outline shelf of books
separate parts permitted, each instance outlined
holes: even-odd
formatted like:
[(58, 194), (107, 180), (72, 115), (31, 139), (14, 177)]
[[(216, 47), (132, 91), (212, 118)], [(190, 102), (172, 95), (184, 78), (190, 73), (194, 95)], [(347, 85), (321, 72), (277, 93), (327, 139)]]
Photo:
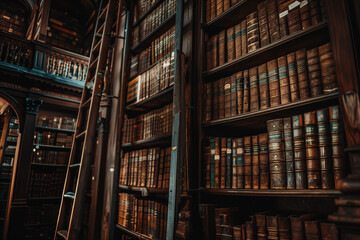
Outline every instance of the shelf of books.
[[(204, 96), (201, 102), (201, 149), (199, 165), (201, 187), (199, 191), (200, 201), (200, 214), (206, 239), (256, 239), (269, 237), (289, 239), (301, 233), (305, 236), (322, 237), (337, 233), (336, 224), (327, 222), (327, 217), (334, 209), (333, 199), (343, 195), (338, 189), (340, 181), (347, 174), (347, 163), (344, 158), (343, 131), (336, 74), (327, 19), (327, 11), (323, 0), (296, 1), (286, 0), (225, 1), (202, 1), (203, 21), (201, 27), (204, 40), (200, 54), (204, 56), (201, 86), (198, 95)], [(316, 208), (321, 198), (325, 207)], [(265, 196), (268, 202), (261, 204)], [(220, 198), (221, 204), (217, 203)]]
[(118, 215), (116, 228), (121, 235), (145, 239), (164, 239), (166, 235), (167, 203), (169, 187), (171, 154), (171, 144), (173, 113), (173, 93), (175, 56), (174, 52), (175, 22), (175, 0), (143, 1), (139, 0), (131, 11), (133, 15), (132, 28), (132, 37), (130, 55), (131, 62), (127, 76), (127, 91), (124, 121), (122, 132), (122, 139), (118, 188)]
[(66, 170), (72, 142), (76, 119), (73, 117), (52, 112), (46, 111), (40, 111), (37, 116), (35, 130), (34, 134), (33, 151), (31, 159), (31, 166), (27, 192), (27, 197), (28, 209), (25, 216), (25, 227), (26, 235), (35, 238), (43, 239), (52, 238), (54, 234), (58, 211), (65, 178)]
[(16, 35), (17, 36), (24, 37), (27, 29), (26, 30), (27, 22), (27, 16), (26, 10), (20, 3), (11, 1), (2, 1), (0, 4), (0, 31)]

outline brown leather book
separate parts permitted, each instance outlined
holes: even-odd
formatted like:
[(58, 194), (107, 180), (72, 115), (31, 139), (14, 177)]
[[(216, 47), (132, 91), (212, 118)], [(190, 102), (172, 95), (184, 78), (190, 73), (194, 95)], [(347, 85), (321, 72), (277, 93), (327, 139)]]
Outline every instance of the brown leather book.
[(252, 67), (254, 68), (249, 69), (250, 91), (250, 111), (255, 111), (259, 109), (259, 84), (258, 80), (257, 67)]
[(225, 85), (225, 79), (223, 78), (219, 80), (219, 112), (219, 119), (221, 119), (225, 117)]
[(243, 71), (242, 71), (235, 73), (236, 83), (236, 90), (237, 108), (237, 114), (241, 114), (243, 111), (243, 107), (244, 89), (244, 84)]
[(247, 136), (245, 137), (244, 138), (244, 171), (245, 185), (245, 189), (251, 189), (252, 187), (252, 153), (251, 136)]
[(295, 240), (301, 240), (305, 239), (305, 234), (304, 221), (309, 220), (314, 218), (316, 216), (313, 214), (296, 214), (290, 216), (291, 230), (292, 239)]
[(340, 120), (340, 115), (339, 106), (330, 106), (329, 109), (330, 126), (331, 140), (332, 154), (333, 168), (335, 188), (339, 190), (341, 181), (345, 176), (345, 165), (343, 149), (342, 128)]
[(225, 189), (226, 187), (226, 176), (227, 170), (226, 166), (227, 156), (227, 145), (226, 138), (220, 138), (221, 144), (220, 162), (220, 187), (221, 189)]
[(225, 12), (226, 11), (230, 8), (230, 0), (223, 0), (224, 2), (224, 8), (223, 6)]
[(212, 118), (212, 110), (214, 97), (213, 90), (213, 82), (209, 82), (205, 84), (205, 88), (206, 94), (205, 93), (206, 98), (205, 100), (206, 104), (205, 109), (205, 121), (210, 121)]
[(285, 189), (286, 187), (285, 159), (284, 153), (283, 132), (283, 123), (281, 118), (277, 119), (269, 120), (267, 122), (267, 127), (269, 139), (269, 153), (270, 175), (270, 185), (272, 189)]
[(269, 29), (270, 42), (273, 42), (279, 39), (280, 39), (279, 24), (279, 17), (277, 9), (277, 4), (276, 0), (265, 0), (266, 11), (267, 13), (267, 18)]
[(210, 0), (210, 11), (211, 15), (210, 13), (211, 20), (215, 18), (217, 15), (217, 0)]
[(279, 231), (278, 220), (278, 216), (276, 215), (267, 215), (266, 217), (267, 227), (268, 239), (279, 239)]
[(322, 21), (324, 21), (328, 19), (327, 10), (325, 5), (325, 1), (324, 0), (320, 0), (319, 2), (321, 11), (321, 17)]
[(285, 216), (281, 215), (279, 216), (278, 217), (278, 223), (279, 235), (279, 239), (291, 239), (291, 228), (289, 216)]
[(220, 97), (219, 93), (219, 88), (220, 80), (219, 80), (212, 82), (213, 88), (213, 95), (214, 97), (213, 102), (213, 106), (212, 119), (219, 119), (219, 109), (220, 105), (219, 98)]
[(260, 240), (264, 240), (268, 239), (267, 236), (267, 231), (266, 226), (267, 228), (266, 219), (266, 212), (260, 212), (262, 213), (258, 213), (255, 215), (256, 225), (256, 231), (257, 239)]
[(297, 51), (296, 52), (296, 61), (298, 78), (299, 90), (300, 95), (300, 99), (306, 99), (310, 97), (309, 88), (308, 76), (306, 64), (306, 49), (302, 49)]
[(314, 97), (318, 96), (322, 94), (322, 84), (320, 66), (319, 56), (318, 52), (318, 48), (317, 47), (306, 51), (308, 52), (307, 53), (307, 62), (309, 78), (311, 96)]
[(259, 146), (260, 150), (259, 155), (259, 164), (260, 184), (260, 189), (268, 189), (269, 187), (270, 172), (269, 168), (269, 164), (268, 145), (268, 134), (266, 133), (262, 133), (264, 134), (259, 134)]
[(224, 0), (216, 0), (216, 16), (220, 15), (224, 10)]
[(299, 10), (300, 5), (300, 1), (290, 1), (288, 8), (289, 13), (288, 13), (287, 17), (289, 32), (289, 34), (291, 34), (295, 32), (300, 30), (301, 28), (300, 9)]
[(211, 19), (211, 1), (206, 1), (206, 22), (208, 23)]
[[(210, 188), (210, 181), (211, 183), (210, 177), (211, 159), (211, 153), (210, 140), (209, 138), (205, 138), (204, 141), (204, 155), (203, 159), (202, 178), (202, 182), (204, 187), (208, 189)], [(162, 152), (163, 154), (163, 150), (162, 148)]]
[(232, 61), (235, 57), (235, 44), (234, 27), (229, 27), (226, 32), (227, 41), (227, 62)]
[(230, 77), (226, 77), (224, 80), (224, 94), (225, 92), (224, 99), (224, 110), (225, 112), (224, 117), (227, 118), (231, 116), (231, 81)]
[(325, 222), (321, 222), (320, 225), (322, 240), (336, 240), (340, 239), (339, 234), (339, 232), (335, 223)]
[(287, 55), (287, 64), (289, 80), (290, 94), (290, 96), (291, 102), (296, 101), (300, 99), (299, 92), (298, 79), (297, 74), (297, 70), (295, 53), (294, 52)]
[(255, 189), (259, 189), (259, 149), (259, 144), (258, 135), (254, 135), (253, 137), (252, 135), (252, 188)]
[(296, 188), (295, 179), (294, 160), (293, 147), (293, 139), (292, 124), (291, 117), (288, 117), (283, 119), (284, 140), (285, 152), (286, 175), (287, 181), (287, 189), (294, 189)]
[(226, 61), (225, 54), (226, 42), (226, 38), (225, 36), (226, 34), (224, 29), (223, 31), (219, 32), (219, 41), (218, 50), (219, 62), (219, 66), (223, 65)]
[(294, 165), (295, 177), (296, 189), (306, 189), (307, 187), (306, 161), (305, 151), (304, 134), (304, 123), (303, 116), (301, 113), (300, 115), (296, 115), (292, 116), (293, 141), (294, 151)]
[(241, 56), (242, 55), (242, 51), (241, 46), (242, 48), (241, 39), (241, 24), (239, 23), (234, 26), (234, 39), (235, 45), (234, 43), (235, 47), (235, 56), (233, 57), (237, 58)]
[(245, 174), (244, 155), (244, 139), (242, 138), (238, 138), (237, 141), (237, 149), (236, 147), (237, 158), (236, 163), (237, 167), (237, 171), (236, 182), (237, 180), (236, 188), (243, 189), (245, 186), (245, 177), (244, 179)]
[(321, 180), (320, 167), (319, 150), (318, 135), (316, 117), (316, 111), (311, 111), (313, 112), (308, 112), (304, 114), (305, 136), (306, 158), (307, 173), (308, 183), (308, 189), (317, 189), (321, 188)]
[(253, 219), (249, 221), (247, 221), (245, 222), (246, 230), (246, 239), (249, 240), (254, 240), (256, 239), (255, 234), (254, 226), (255, 224)]
[(279, 27), (280, 37), (282, 38), (289, 34), (288, 25), (288, 14), (289, 12), (288, 7), (290, 3), (291, 0), (278, 0), (277, 2), (278, 6), (279, 16)]
[(318, 48), (319, 52), (320, 63), (321, 71), (321, 76), (323, 88), (323, 90), (325, 94), (333, 92), (337, 90), (338, 88), (336, 77), (335, 66), (333, 55), (330, 43), (328, 43), (323, 45)]
[(236, 138), (232, 139), (231, 140), (231, 170), (231, 188), (236, 189), (237, 185), (237, 143), (238, 139)]
[(280, 104), (280, 91), (279, 78), (277, 64), (277, 60), (275, 59), (268, 62), (267, 61), (267, 66), (269, 85), (270, 105), (271, 107), (276, 106)]
[(260, 106), (260, 109), (265, 109), (269, 107), (270, 106), (269, 99), (270, 99), (269, 94), (269, 89), (267, 72), (267, 68), (266, 64), (261, 64), (263, 65), (258, 66), (259, 85)]
[(306, 29), (311, 26), (311, 19), (310, 14), (308, 1), (302, 1), (300, 4), (299, 8), (301, 23), (301, 29)]
[(319, 221), (315, 221), (316, 220), (312, 221), (306, 221), (304, 222), (305, 228), (305, 233), (306, 239), (313, 240), (321, 240), (321, 233), (319, 223)]
[(236, 116), (237, 114), (237, 88), (236, 75), (234, 74), (228, 78), (230, 78), (231, 91), (230, 96), (230, 116)]
[(246, 23), (247, 29), (246, 27), (247, 43), (247, 52), (250, 52), (259, 48), (260, 47), (259, 40), (259, 34), (258, 19), (257, 12), (254, 12), (246, 16)]
[(249, 70), (244, 70), (243, 73), (244, 88), (243, 101), (243, 112), (249, 112), (250, 108), (250, 89), (249, 74)]
[(225, 188), (231, 188), (232, 184), (232, 139), (230, 138), (226, 138), (226, 167), (225, 184)]
[(213, 68), (213, 61), (212, 56), (213, 58), (212, 51), (212, 38), (208, 38), (206, 41), (206, 70), (211, 70), (209, 69)]
[(267, 15), (265, 4), (265, 1), (258, 3), (257, 7), (259, 22), (259, 27), (260, 43), (261, 47), (268, 45), (270, 43), (269, 30), (268, 24)]
[(211, 68), (213, 68), (219, 65), (219, 57), (218, 50), (219, 36), (217, 35), (215, 35), (210, 38), (210, 40), (212, 45), (211, 48), (212, 51), (211, 58), (212, 61)]
[(279, 75), (280, 95), (280, 100), (281, 104), (285, 104), (290, 102), (291, 101), (290, 96), (289, 79), (288, 77), (287, 64), (287, 60), (286, 56), (282, 56), (277, 59), (278, 69)]
[(331, 154), (331, 137), (329, 127), (329, 119), (328, 108), (324, 108), (316, 111), (317, 121), (318, 127), (319, 149), (321, 172), (321, 177), (322, 189), (333, 189), (334, 187), (333, 168)]
[(317, 23), (321, 22), (321, 11), (319, 3), (319, 0), (309, 0), (309, 8), (311, 20), (312, 25), (319, 24)]
[(245, 20), (241, 21), (240, 26), (241, 31), (240, 29), (241, 48), (241, 55), (245, 55), (247, 52), (247, 22), (248, 21)]
[(242, 240), (242, 236), (241, 233), (242, 235), (242, 230), (241, 226), (234, 226), (233, 229), (233, 234), (234, 240)]

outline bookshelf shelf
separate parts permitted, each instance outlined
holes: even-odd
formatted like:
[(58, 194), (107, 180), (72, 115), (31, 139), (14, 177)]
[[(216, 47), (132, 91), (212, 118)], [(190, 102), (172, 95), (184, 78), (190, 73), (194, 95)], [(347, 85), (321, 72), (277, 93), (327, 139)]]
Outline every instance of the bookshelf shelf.
[(130, 112), (141, 112), (154, 109), (164, 105), (171, 102), (172, 101), (173, 87), (174, 86), (169, 87), (163, 91), (155, 95), (143, 100), (142, 101), (131, 104), (126, 107), (126, 110)]
[(34, 144), (34, 147), (38, 149), (44, 149), (58, 151), (70, 151), (71, 149), (71, 147), (70, 147), (54, 146), (50, 145)]
[(138, 141), (131, 143), (122, 144), (122, 148), (125, 150), (133, 150), (138, 148), (149, 147), (169, 145), (171, 141), (171, 134), (166, 134), (164, 135), (158, 136), (150, 138), (143, 140)]
[(154, 188), (140, 187), (135, 187), (123, 185), (119, 185), (119, 190), (124, 192), (140, 194), (141, 196), (146, 197), (152, 195), (156, 195), (160, 194), (163, 195), (168, 194), (169, 190), (167, 189)]
[(254, 128), (258, 129), (261, 128), (266, 129), (266, 121), (274, 118), (287, 116), (293, 114), (298, 114), (308, 110), (312, 110), (317, 109), (323, 106), (329, 106), (332, 104), (338, 104), (338, 92), (333, 93), (298, 101), (280, 105), (257, 111), (244, 113), (240, 115), (232, 117), (227, 118), (208, 121), (203, 123), (203, 127), (218, 127), (222, 126), (229, 127), (240, 127), (249, 129)]
[(46, 131), (57, 132), (66, 133), (73, 134), (74, 132), (74, 130), (65, 129), (55, 128), (40, 126), (36, 126), (36, 130), (42, 131)]
[(158, 0), (142, 15), (133, 25), (133, 27), (135, 27), (141, 23), (147, 16), (161, 4), (164, 0)]
[(32, 166), (39, 167), (55, 167), (53, 168), (60, 167), (67, 167), (67, 165), (61, 164), (53, 164), (37, 163), (32, 163), (31, 162)]
[(174, 13), (166, 20), (153, 31), (146, 37), (131, 49), (132, 53), (136, 54), (139, 53), (147, 47), (151, 42), (162, 34), (172, 26), (175, 24), (175, 16), (176, 14)]
[(201, 189), (200, 192), (204, 194), (214, 195), (218, 195), (223, 196), (223, 195), (236, 196), (248, 196), (252, 197), (252, 196), (256, 197), (260, 196), (269, 197), (295, 197), (312, 198), (316, 198), (323, 197), (325, 198), (330, 197), (337, 198), (343, 194), (338, 190), (330, 189), (332, 190), (323, 190), (321, 189), (317, 190), (313, 189), (295, 190), (291, 190), (283, 189), (285, 190), (263, 189)]
[(228, 76), (241, 70), (249, 68), (258, 65), (302, 48), (305, 48), (311, 46), (320, 45), (329, 41), (328, 24), (326, 21), (324, 21), (316, 25), (312, 26), (307, 29), (299, 31), (278, 40), (265, 46), (248, 53), (222, 65), (206, 71), (203, 74), (204, 81), (210, 81), (216, 79), (220, 77)]
[(125, 232), (126, 234), (130, 235), (139, 239), (150, 240), (152, 239), (149, 236), (135, 232), (128, 229), (118, 224), (116, 224), (116, 228), (121, 231)]

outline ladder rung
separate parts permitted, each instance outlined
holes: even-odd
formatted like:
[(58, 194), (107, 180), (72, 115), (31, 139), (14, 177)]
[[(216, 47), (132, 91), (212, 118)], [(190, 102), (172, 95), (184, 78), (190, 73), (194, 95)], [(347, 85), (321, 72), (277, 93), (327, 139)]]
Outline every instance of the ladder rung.
[(94, 59), (96, 60), (92, 60), (94, 61), (90, 64), (89, 69), (93, 68), (93, 67), (97, 65), (95, 64), (98, 60), (98, 58)]
[(104, 24), (102, 24), (100, 28), (97, 30), (96, 34), (101, 34), (102, 31), (104, 27)]
[(76, 136), (76, 140), (77, 139), (84, 137), (86, 133), (86, 130), (82, 132)]
[(96, 33), (95, 36), (101, 38), (102, 36), (102, 34), (98, 33)]
[(75, 197), (75, 193), (73, 192), (68, 192), (66, 193), (65, 193), (63, 197), (65, 198), (72, 199), (72, 201)]
[(98, 43), (97, 42), (93, 49), (93, 52), (99, 52), (100, 48), (101, 40), (99, 40)]
[(61, 236), (62, 238), (67, 239), (68, 231), (66, 230), (59, 230), (57, 233), (57, 235)]
[(75, 168), (80, 166), (80, 163), (76, 163), (74, 164), (70, 164), (70, 168)]
[(89, 105), (91, 101), (91, 97), (85, 101), (81, 106), (83, 108), (88, 106), (86, 105)]
[(102, 11), (99, 16), (99, 20), (100, 19), (104, 17), (108, 7), (108, 5), (106, 5), (106, 6)]

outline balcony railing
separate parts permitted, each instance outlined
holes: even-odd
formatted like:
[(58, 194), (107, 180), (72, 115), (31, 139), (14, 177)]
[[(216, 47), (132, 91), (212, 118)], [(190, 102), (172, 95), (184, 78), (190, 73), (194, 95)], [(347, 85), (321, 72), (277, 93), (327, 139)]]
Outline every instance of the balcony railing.
[(4, 68), (17, 70), (21, 69), (21, 71), (41, 77), (50, 79), (75, 86), (82, 87), (84, 83), (86, 76), (88, 64), (88, 57), (47, 45), (39, 42), (31, 41), (0, 32), (0, 68)]

